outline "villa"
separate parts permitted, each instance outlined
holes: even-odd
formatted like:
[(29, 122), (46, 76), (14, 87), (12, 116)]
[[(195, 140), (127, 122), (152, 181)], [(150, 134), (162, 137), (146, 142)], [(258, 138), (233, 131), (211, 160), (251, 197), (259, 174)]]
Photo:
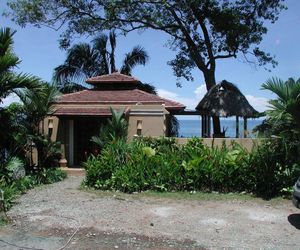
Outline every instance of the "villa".
[(149, 136), (168, 136), (170, 132), (170, 115), (174, 115), (178, 114), (184, 110), (185, 106), (177, 102), (163, 98), (153, 94), (148, 93), (137, 88), (137, 84), (141, 82), (133, 77), (115, 72), (111, 74), (93, 77), (86, 80), (86, 82), (95, 88), (91, 89), (63, 95), (54, 103), (54, 111), (52, 115), (44, 120), (43, 125), (44, 133), (49, 135), (53, 141), (60, 141), (62, 145), (62, 160), (66, 162), (68, 166), (76, 166), (86, 159), (89, 154), (95, 150), (95, 146), (90, 140), (92, 136), (99, 134), (99, 130), (102, 124), (106, 123), (107, 119), (111, 116), (110, 107), (119, 110), (124, 110), (125, 116), (128, 122), (128, 137), (130, 139), (136, 135)]

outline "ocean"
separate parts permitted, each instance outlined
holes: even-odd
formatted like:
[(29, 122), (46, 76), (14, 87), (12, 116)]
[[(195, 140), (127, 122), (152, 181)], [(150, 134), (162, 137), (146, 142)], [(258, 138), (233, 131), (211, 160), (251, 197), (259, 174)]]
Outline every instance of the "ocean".
[[(201, 135), (201, 120), (185, 120), (179, 119), (178, 118), (180, 127), (179, 130), (179, 137), (200, 137)], [(236, 135), (236, 129), (235, 120), (229, 119), (221, 119), (221, 130), (227, 128), (227, 130), (225, 134), (226, 137), (235, 137)], [(248, 124), (248, 133), (249, 133), (248, 137), (250, 137), (254, 138), (258, 135), (252, 132), (253, 128), (261, 124), (263, 120), (259, 119), (248, 119), (247, 126)], [(243, 137), (243, 121), (241, 118), (239, 127), (240, 137)], [(213, 127), (211, 124), (211, 130), (213, 134)]]

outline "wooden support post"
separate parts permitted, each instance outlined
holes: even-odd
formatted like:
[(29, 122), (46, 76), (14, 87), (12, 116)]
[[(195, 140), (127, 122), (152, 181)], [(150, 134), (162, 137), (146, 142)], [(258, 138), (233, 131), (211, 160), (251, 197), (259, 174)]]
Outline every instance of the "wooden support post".
[(247, 138), (247, 132), (248, 134), (247, 127), (247, 119), (248, 118), (244, 117), (244, 138)]
[(210, 137), (211, 133), (211, 117), (209, 116), (207, 116), (207, 137)]
[(239, 138), (239, 118), (240, 117), (236, 116), (236, 138)]
[(205, 117), (203, 114), (201, 117), (201, 137), (204, 138), (205, 134), (204, 130), (205, 126), (205, 120), (204, 122)]

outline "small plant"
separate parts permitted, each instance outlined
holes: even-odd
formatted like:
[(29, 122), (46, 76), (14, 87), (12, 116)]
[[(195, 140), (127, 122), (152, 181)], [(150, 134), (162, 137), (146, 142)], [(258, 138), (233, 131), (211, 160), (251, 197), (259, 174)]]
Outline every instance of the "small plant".
[(122, 140), (126, 142), (128, 130), (128, 124), (124, 117), (124, 109), (119, 111), (114, 110), (111, 106), (110, 108), (110, 112), (111, 110), (112, 115), (111, 119), (108, 119), (108, 123), (107, 124), (102, 126), (101, 128), (98, 136), (92, 136), (91, 141), (98, 145), (101, 150), (106, 144), (111, 142), (112, 141)]
[(50, 184), (64, 180), (67, 176), (66, 172), (63, 171), (59, 168), (50, 168), (48, 169), (44, 168), (34, 176), (34, 180), (36, 185), (45, 184)]

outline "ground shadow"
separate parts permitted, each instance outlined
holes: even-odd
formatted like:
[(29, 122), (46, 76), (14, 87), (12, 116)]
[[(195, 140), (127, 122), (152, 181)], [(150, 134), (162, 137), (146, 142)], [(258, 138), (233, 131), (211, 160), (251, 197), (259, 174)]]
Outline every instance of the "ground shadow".
[(289, 223), (295, 227), (296, 229), (300, 230), (300, 214), (290, 214), (288, 217), (288, 219)]

